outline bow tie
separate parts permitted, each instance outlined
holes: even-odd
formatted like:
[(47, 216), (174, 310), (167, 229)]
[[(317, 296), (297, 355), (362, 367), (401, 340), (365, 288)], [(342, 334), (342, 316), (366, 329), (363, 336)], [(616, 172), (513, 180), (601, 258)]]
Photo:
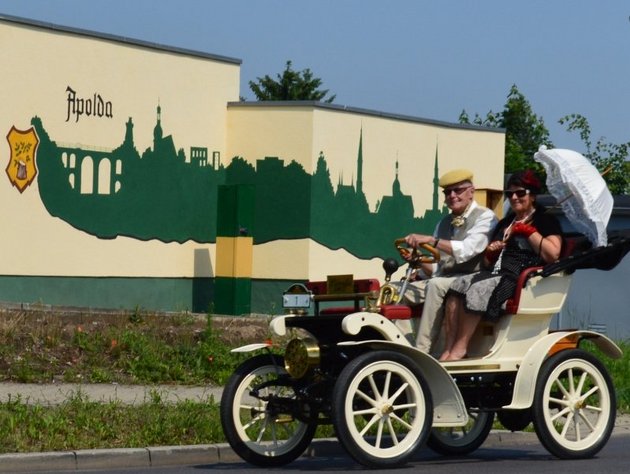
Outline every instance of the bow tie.
[(466, 218), (462, 215), (453, 215), (451, 219), (451, 224), (452, 226), (457, 228), (462, 226), (465, 224)]

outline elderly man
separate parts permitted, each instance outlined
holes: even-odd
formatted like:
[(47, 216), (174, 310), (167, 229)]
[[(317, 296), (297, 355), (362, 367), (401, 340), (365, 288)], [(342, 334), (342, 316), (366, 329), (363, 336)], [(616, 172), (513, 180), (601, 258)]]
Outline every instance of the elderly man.
[(436, 353), (440, 349), (435, 347), (440, 335), (443, 316), (443, 300), (452, 281), (459, 275), (479, 270), (483, 253), (487, 246), (489, 235), (498, 221), (490, 209), (478, 205), (474, 200), (473, 174), (469, 170), (459, 169), (447, 173), (440, 177), (439, 186), (443, 188), (445, 202), (451, 213), (440, 221), (432, 235), (412, 234), (406, 236), (405, 241), (411, 248), (426, 243), (440, 250), (440, 261), (436, 264), (424, 264), (418, 273), (421, 279), (410, 283), (403, 297), (403, 302), (412, 305), (424, 302), (415, 344), (421, 351)]

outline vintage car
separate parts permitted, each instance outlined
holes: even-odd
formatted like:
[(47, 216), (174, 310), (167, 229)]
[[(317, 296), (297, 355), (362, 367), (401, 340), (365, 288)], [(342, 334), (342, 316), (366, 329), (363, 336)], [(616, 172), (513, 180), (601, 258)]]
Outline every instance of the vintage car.
[[(324, 281), (294, 285), (283, 295), (289, 313), (272, 319), (270, 329), (284, 347), (282, 351), (270, 341), (237, 348), (234, 352), (259, 352), (239, 366), (226, 384), (220, 404), (222, 427), (232, 448), (244, 460), (257, 466), (281, 466), (294, 460), (306, 451), (319, 425), (331, 425), (341, 445), (356, 462), (375, 469), (403, 465), (423, 444), (443, 455), (463, 455), (474, 451), (486, 440), (496, 419), (508, 430), (519, 431), (531, 424), (544, 447), (552, 454), (564, 459), (590, 458), (600, 451), (610, 438), (616, 415), (616, 398), (611, 378), (603, 362), (588, 349), (596, 346), (603, 355), (620, 358), (623, 353), (613, 341), (598, 332), (574, 329), (550, 331), (550, 322), (563, 306), (574, 270), (582, 268), (612, 269), (630, 249), (630, 234), (612, 235), (607, 246), (584, 250), (579, 248), (580, 237), (565, 238), (563, 258), (552, 264), (523, 271), (516, 294), (508, 301), (505, 313), (495, 325), (480, 323), (470, 345), (467, 359), (443, 363), (414, 347), (413, 325), (418, 310), (398, 303), (400, 293), (393, 285), (372, 280), (355, 281), (355, 291), (348, 294), (327, 295)], [(396, 245), (401, 254), (407, 253), (407, 276), (422, 261), (434, 260), (439, 254), (430, 247), (409, 250), (397, 240)], [(384, 264), (387, 283), (399, 264), (389, 258)], [(330, 300), (350, 300), (351, 305), (319, 308)], [(317, 307), (314, 315), (307, 314), (312, 303)]]

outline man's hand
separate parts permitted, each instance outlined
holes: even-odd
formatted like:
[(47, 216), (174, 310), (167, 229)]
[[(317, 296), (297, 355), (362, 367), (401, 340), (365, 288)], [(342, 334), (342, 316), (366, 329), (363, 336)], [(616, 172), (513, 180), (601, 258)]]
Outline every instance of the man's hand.
[(410, 261), (412, 256), (412, 250), (409, 248), (402, 248), (402, 247), (398, 249), (401, 256), (405, 261)]
[(511, 233), (515, 235), (522, 235), (528, 238), (530, 236), (534, 233), (539, 231), (533, 226), (534, 225), (517, 222), (512, 227)]
[(410, 234), (405, 237), (405, 241), (409, 247), (413, 248), (417, 248), (420, 244), (427, 244), (431, 245), (435, 241), (434, 237), (430, 235), (418, 234)]

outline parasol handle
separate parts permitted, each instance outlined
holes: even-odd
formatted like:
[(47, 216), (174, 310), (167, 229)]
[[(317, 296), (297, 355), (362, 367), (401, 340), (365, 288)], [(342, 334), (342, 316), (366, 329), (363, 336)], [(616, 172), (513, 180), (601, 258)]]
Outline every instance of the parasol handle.
[[(571, 194), (569, 194), (561, 200), (555, 203), (550, 209), (552, 209), (560, 205), (571, 197), (573, 196), (572, 192)], [(610, 172), (612, 171), (613, 167), (614, 166), (610, 165), (600, 173), (600, 176), (604, 176)]]
[(573, 193), (571, 193), (569, 194), (559, 201), (556, 202), (550, 209), (551, 209), (555, 208), (559, 206), (564, 202), (573, 196)]
[(600, 174), (602, 177), (609, 173), (611, 170), (612, 172), (613, 166), (611, 165), (609, 165), (605, 170), (600, 173)]

